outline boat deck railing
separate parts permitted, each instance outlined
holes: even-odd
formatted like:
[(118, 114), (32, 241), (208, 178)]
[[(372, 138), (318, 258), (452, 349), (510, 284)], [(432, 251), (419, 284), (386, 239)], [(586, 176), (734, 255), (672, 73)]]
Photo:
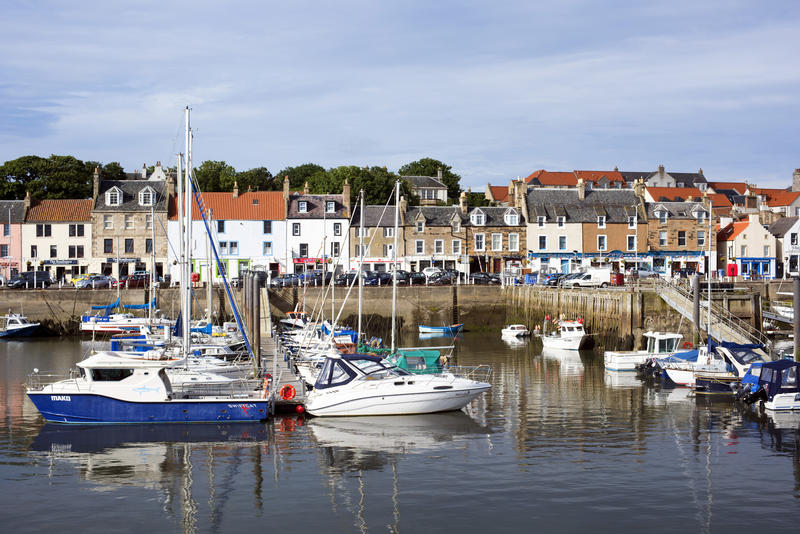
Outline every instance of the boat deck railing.
[(44, 387), (57, 382), (69, 380), (74, 380), (77, 388), (79, 381), (75, 380), (81, 373), (76, 369), (72, 369), (68, 371), (63, 370), (57, 371), (47, 371), (41, 372), (37, 370), (29, 374), (25, 384), (27, 389), (33, 391), (41, 391)]
[(447, 374), (471, 380), (482, 382), (488, 382), (490, 378), (492, 370), (491, 366), (487, 365), (471, 366), (454, 365), (452, 366), (447, 366), (444, 371)]
[(172, 397), (175, 399), (201, 399), (207, 397), (226, 397), (243, 399), (245, 398), (264, 397), (264, 381), (253, 379), (243, 379), (229, 382), (215, 383), (198, 383), (172, 384)]

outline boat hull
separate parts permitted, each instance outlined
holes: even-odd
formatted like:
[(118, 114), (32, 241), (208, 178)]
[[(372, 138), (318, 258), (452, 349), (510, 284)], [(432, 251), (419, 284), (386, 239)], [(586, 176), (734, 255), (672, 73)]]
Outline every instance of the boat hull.
[(441, 327), (418, 325), (419, 333), (452, 335), (459, 333), (463, 329), (463, 324)]
[(240, 399), (206, 399), (176, 400), (149, 402), (131, 402), (96, 394), (57, 394), (32, 392), (28, 391), (28, 396), (47, 422), (94, 424), (155, 423), (247, 422), (254, 422), (267, 419), (269, 414), (269, 400), (248, 398)]
[(577, 337), (543, 336), (541, 337), (543, 348), (565, 350), (579, 350), (589, 337), (584, 335), (585, 336)]
[(39, 327), (39, 323), (35, 323), (23, 327), (0, 331), (0, 338), (28, 337), (34, 334)]
[(661, 356), (645, 351), (637, 351), (635, 352), (606, 352), (604, 355), (604, 365), (606, 370), (618, 372), (635, 372), (637, 366), (645, 363), (650, 360), (653, 356)]

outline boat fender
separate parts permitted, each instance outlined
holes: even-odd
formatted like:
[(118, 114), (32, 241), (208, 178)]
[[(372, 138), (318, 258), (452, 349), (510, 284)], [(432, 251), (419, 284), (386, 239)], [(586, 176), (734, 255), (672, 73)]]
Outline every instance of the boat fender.
[(290, 384), (286, 384), (280, 388), (280, 395), (283, 400), (291, 400), (296, 396), (296, 391), (294, 387)]
[(687, 341), (683, 343), (682, 347), (683, 349), (687, 349), (689, 350), (694, 348), (692, 342), (688, 341)]

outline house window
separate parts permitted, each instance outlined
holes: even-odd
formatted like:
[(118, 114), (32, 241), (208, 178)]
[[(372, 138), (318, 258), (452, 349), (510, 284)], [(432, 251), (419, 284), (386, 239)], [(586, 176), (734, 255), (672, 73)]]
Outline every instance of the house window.
[(666, 247), (667, 245), (667, 232), (665, 231), (661, 231), (659, 232), (659, 236), (658, 245), (661, 247)]
[(81, 245), (76, 246), (71, 244), (68, 248), (68, 258), (84, 258), (84, 247)]
[(263, 241), (262, 251), (262, 255), (265, 256), (271, 256), (272, 254), (272, 242), (265, 241), (264, 243)]
[(605, 228), (606, 224), (606, 217), (604, 216), (598, 216), (597, 219), (597, 227), (600, 228)]
[(425, 224), (424, 221), (418, 221), (416, 224), (416, 231), (419, 233), (425, 232), (424, 231)]
[(384, 238), (393, 238), (394, 236), (394, 228), (392, 227), (387, 227), (383, 229), (383, 234)]
[(471, 221), (474, 225), (481, 226), (485, 225), (485, 218), (484, 213), (480, 211), (477, 211), (472, 213), (470, 217)]
[(334, 223), (333, 228), (334, 237), (335, 236), (341, 236), (342, 227), (341, 223)]
[(112, 206), (119, 206), (121, 203), (121, 197), (119, 189), (113, 188), (106, 193), (106, 201), (107, 205)]
[(272, 221), (266, 220), (264, 221), (263, 222), (263, 233), (266, 234), (271, 234), (272, 232)]
[(537, 216), (537, 224), (539, 228), (541, 228), (545, 226), (545, 220), (546, 220), (545, 216)]
[(32, 245), (31, 248), (31, 258), (37, 258), (38, 256), (38, 248), (36, 245)]
[(547, 236), (541, 235), (539, 236), (538, 237), (538, 246), (539, 250), (546, 250), (547, 246)]
[(112, 215), (104, 215), (103, 218), (104, 229), (108, 230), (109, 229), (113, 229), (113, 220)]
[(104, 239), (103, 246), (104, 253), (108, 254), (113, 253), (113, 239)]
[(686, 246), (686, 232), (684, 231), (678, 231), (678, 246), (681, 247)]
[(334, 213), (335, 211), (335, 202), (333, 201), (326, 201), (326, 213)]
[(474, 247), (476, 251), (485, 251), (485, 235), (483, 234), (475, 234), (474, 239)]
[(133, 229), (134, 227), (133, 220), (133, 216), (131, 215), (125, 215), (124, 218), (124, 225), (125, 229)]
[(225, 221), (223, 220), (218, 220), (217, 223), (217, 232), (220, 233), (225, 233)]
[(791, 233), (790, 236), (790, 244), (794, 246), (796, 246), (798, 243), (798, 234), (796, 233)]
[(153, 227), (153, 217), (150, 213), (145, 215), (146, 229), (152, 229)]
[(493, 233), (491, 236), (492, 251), (502, 251), (502, 234), (497, 233)]
[(453, 255), (460, 255), (461, 253), (461, 240), (459, 239), (453, 239), (451, 243), (451, 250)]
[(629, 216), (628, 219), (628, 227), (631, 228), (635, 228), (636, 226), (636, 216)]
[(705, 244), (705, 231), (698, 231), (697, 234), (697, 243), (698, 247), (703, 247)]
[(72, 237), (76, 236), (80, 237), (84, 236), (84, 224), (70, 224), (68, 228), (69, 236)]
[(219, 241), (219, 251), (220, 255), (227, 255), (228, 251), (227, 242), (223, 241)]
[(10, 224), (3, 224), (3, 235), (6, 236), (10, 236), (10, 232), (11, 228)]
[(150, 238), (146, 238), (145, 241), (145, 253), (152, 253), (153, 251), (153, 240)]
[(306, 243), (303, 243), (299, 244), (299, 256), (302, 258), (307, 258), (308, 256), (308, 244)]
[(506, 213), (505, 220), (506, 224), (510, 226), (515, 226), (519, 224), (519, 217), (517, 213), (510, 211)]
[(454, 233), (460, 231), (460, 221), (454, 221), (452, 224), (452, 230)]
[(415, 254), (420, 255), (424, 254), (424, 241), (422, 240), (416, 240), (415, 243)]
[(339, 257), (340, 251), (340, 244), (341, 243), (333, 241), (335, 242), (331, 242), (331, 256), (334, 257)]
[(698, 211), (700, 212), (697, 212), (697, 217), (698, 223), (702, 224), (705, 223), (706, 217), (706, 212), (702, 211)]
[(627, 251), (635, 251), (636, 249), (636, 236), (634, 235), (627, 235)]
[(383, 256), (386, 257), (391, 257), (393, 253), (393, 244), (384, 244), (383, 247)]
[(509, 251), (519, 251), (519, 234), (515, 233), (510, 233), (508, 236), (508, 245)]
[(300, 236), (301, 234), (301, 230), (300, 223), (293, 223), (292, 226), (292, 235), (295, 236)]
[(562, 235), (563, 236), (559, 236), (559, 250), (566, 250), (567, 248), (567, 237)]
[(764, 245), (763, 250), (764, 250), (763, 257), (769, 257), (770, 255), (770, 248), (772, 248), (768, 245)]
[(124, 242), (124, 249), (125, 253), (133, 253), (134, 251), (134, 240), (130, 238), (126, 238)]
[(667, 211), (662, 210), (655, 213), (658, 218), (660, 224), (666, 224), (668, 216), (668, 215)]
[(4, 257), (5, 258), (9, 256), (9, 245), (5, 244), (1, 244), (3, 245), (0, 245), (0, 257)]
[(444, 246), (444, 241), (442, 240), (435, 240), (434, 243), (434, 254), (443, 254)]
[(356, 229), (356, 237), (368, 237), (369, 235), (369, 228), (360, 228), (360, 227)]
[(36, 224), (36, 237), (51, 237), (51, 224)]
[(299, 201), (298, 204), (298, 212), (301, 213), (307, 213), (308, 210), (308, 206), (306, 201)]
[(747, 255), (747, 246), (745, 245), (741, 245), (740, 251), (741, 251), (740, 257), (746, 257)]
[(607, 243), (606, 239), (606, 235), (598, 235), (597, 238), (597, 247), (598, 251), (605, 251)]
[(153, 202), (153, 190), (147, 186), (146, 188), (139, 192), (139, 204), (143, 206), (152, 206)]
[(367, 245), (355, 245), (355, 255), (358, 256), (367, 255)]
[(234, 241), (230, 241), (228, 246), (229, 248), (229, 254), (232, 255), (238, 255), (238, 242)]
[(559, 228), (563, 228), (565, 224), (565, 217), (563, 216), (558, 216), (557, 219), (557, 227)]
[(57, 245), (51, 245), (50, 248), (50, 258), (57, 258)]

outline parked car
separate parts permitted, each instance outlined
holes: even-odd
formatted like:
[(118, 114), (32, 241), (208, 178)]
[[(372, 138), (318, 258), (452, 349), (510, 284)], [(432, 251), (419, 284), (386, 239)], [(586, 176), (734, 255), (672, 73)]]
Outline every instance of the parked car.
[(323, 284), (323, 276), (322, 271), (312, 271), (299, 276), (302, 278), (302, 283), (311, 286), (320, 286), (329, 284), (333, 274), (332, 272), (328, 271), (325, 273), (324, 282)]
[(554, 287), (559, 285), (560, 280), (564, 279), (568, 274), (566, 273), (552, 273), (546, 276), (545, 285)]
[(272, 279), (271, 286), (279, 288), (297, 286), (301, 285), (301, 279), (298, 274), (286, 273)]
[(377, 286), (392, 285), (392, 274), (387, 272), (383, 272), (367, 271), (365, 274), (364, 280), (363, 282), (365, 286)]
[(49, 287), (53, 282), (48, 271), (29, 271), (27, 272), (23, 272), (13, 276), (7, 283), (7, 288), (25, 288), (26, 286), (30, 288), (41, 288), (43, 283), (45, 287)]
[(114, 278), (106, 275), (96, 274), (79, 281), (74, 285), (78, 289), (92, 289), (111, 288), (114, 286), (115, 282)]
[(334, 281), (334, 286), (348, 286), (352, 283), (355, 278), (357, 274), (356, 272), (347, 272), (349, 273), (344, 273), (337, 275)]
[(642, 268), (633, 268), (628, 271), (627, 275), (633, 279), (642, 278), (652, 278), (659, 277), (659, 273), (650, 269)]
[(398, 271), (393, 271), (394, 275), (397, 279), (397, 284), (408, 284), (410, 277), (410, 272), (403, 270), (396, 270)]
[(457, 276), (451, 273), (447, 272), (442, 272), (431, 275), (428, 279), (428, 285), (450, 285), (456, 282)]
[(427, 267), (422, 270), (422, 273), (427, 277), (425, 278), (430, 278), (432, 275), (437, 274), (444, 272), (443, 269), (436, 267)]
[(427, 278), (424, 273), (420, 272), (411, 272), (408, 276), (408, 281), (409, 285), (423, 285), (427, 282)]
[(121, 277), (118, 281), (114, 283), (114, 287), (118, 286), (125, 289), (144, 288), (149, 287), (150, 281), (150, 275), (146, 272), (137, 272), (133, 274)]
[(72, 277), (71, 281), (73, 285), (77, 287), (77, 283), (81, 281), (82, 280), (89, 278), (93, 276), (98, 276), (101, 274), (99, 273), (86, 273), (82, 274), (79, 274)]
[(500, 284), (500, 278), (492, 274), (483, 272), (476, 272), (469, 275), (470, 283), (477, 284)]
[(602, 287), (604, 288), (609, 286), (611, 282), (611, 270), (607, 268), (588, 269), (586, 273), (581, 273), (574, 277), (568, 279), (564, 279), (562, 283), (562, 287)]

